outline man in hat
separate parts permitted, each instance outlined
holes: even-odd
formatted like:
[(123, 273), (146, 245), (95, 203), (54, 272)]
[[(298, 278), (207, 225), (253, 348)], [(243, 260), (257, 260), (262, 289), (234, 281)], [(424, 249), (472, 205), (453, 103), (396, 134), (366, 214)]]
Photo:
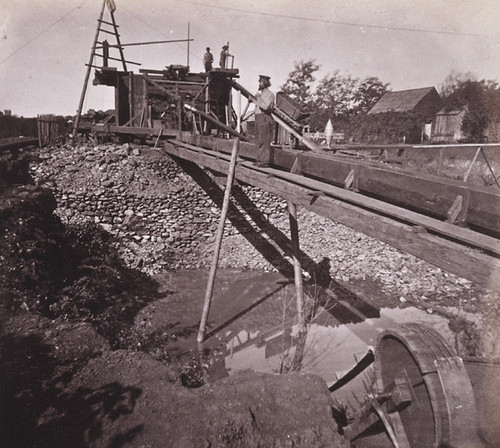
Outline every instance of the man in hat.
[(229, 54), (228, 47), (229, 49), (228, 45), (224, 45), (220, 54), (220, 60), (219, 64), (221, 68), (226, 68), (226, 61), (227, 57)]
[(256, 158), (257, 166), (262, 167), (266, 167), (270, 165), (271, 161), (271, 143), (273, 138), (274, 122), (271, 113), (274, 107), (275, 95), (268, 89), (271, 85), (269, 76), (265, 75), (259, 75), (259, 87), (254, 99), (250, 99), (255, 105), (255, 142), (257, 151)]
[(206, 72), (208, 73), (209, 72), (212, 70), (213, 56), (211, 52), (209, 47), (206, 48), (206, 52), (204, 55), (203, 60), (205, 71)]

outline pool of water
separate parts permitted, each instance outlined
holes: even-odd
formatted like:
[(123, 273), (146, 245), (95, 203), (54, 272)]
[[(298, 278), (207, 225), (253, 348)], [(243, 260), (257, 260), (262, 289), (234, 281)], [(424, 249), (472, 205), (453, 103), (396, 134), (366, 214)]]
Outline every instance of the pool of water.
[[(301, 371), (318, 375), (330, 386), (351, 369), (368, 350), (375, 347), (380, 333), (405, 323), (421, 323), (433, 328), (453, 347), (455, 342), (447, 318), (412, 307), (377, 307), (377, 299), (356, 296), (343, 288), (333, 288), (327, 296), (318, 293), (314, 287), (307, 289), (318, 307), (315, 316), (307, 327), (307, 336), (301, 345), (297, 323), (294, 283), (279, 274), (256, 271), (221, 269), (217, 274), (208, 322), (204, 347), (212, 350), (208, 360), (202, 358), (201, 363), (209, 366), (204, 381), (210, 381), (247, 369), (267, 373), (287, 372), (296, 360), (300, 359)], [(151, 331), (165, 331), (175, 336), (168, 341), (168, 352), (182, 357), (200, 353), (196, 341), (208, 277), (208, 270), (191, 270), (187, 271), (165, 272), (156, 277), (164, 296), (143, 309), (136, 318), (136, 323), (149, 327)], [(490, 441), (500, 437), (491, 421), (490, 409), (500, 409), (500, 400), (489, 403), (491, 386), (500, 384), (499, 370), (492, 367), (490, 374), (481, 364), (468, 372), (475, 390), (481, 394), (477, 400), (480, 425)], [(373, 378), (373, 370), (371, 366), (355, 379), (333, 393), (333, 397), (346, 408), (358, 409)], [(392, 446), (377, 440), (373, 446)], [(482, 377), (488, 373), (487, 381)]]
[[(218, 347), (221, 354), (217, 367), (220, 376), (248, 369), (260, 372), (279, 373), (291, 368), (299, 338), (296, 314), (295, 287), (293, 283), (276, 273), (222, 269), (218, 271), (208, 322), (206, 346)], [(307, 328), (307, 336), (301, 348), (301, 370), (322, 377), (329, 386), (346, 372), (371, 348), (376, 347), (378, 335), (386, 329), (409, 322), (423, 323), (435, 329), (453, 345), (453, 336), (445, 318), (411, 307), (377, 309), (376, 304), (370, 302), (370, 298), (345, 297), (345, 291), (341, 294), (335, 292), (326, 298), (316, 298), (319, 303), (316, 315)], [(155, 329), (170, 321), (170, 328), (177, 329), (182, 336), (178, 341), (179, 347), (189, 348), (194, 345), (200, 320), (208, 275), (208, 270), (165, 272), (157, 278), (166, 294), (165, 298), (155, 303), (153, 311), (149, 310), (149, 321)], [(370, 317), (363, 317), (363, 312), (366, 308)], [(345, 394), (345, 388), (339, 395)], [(342, 312), (347, 308), (349, 313)]]

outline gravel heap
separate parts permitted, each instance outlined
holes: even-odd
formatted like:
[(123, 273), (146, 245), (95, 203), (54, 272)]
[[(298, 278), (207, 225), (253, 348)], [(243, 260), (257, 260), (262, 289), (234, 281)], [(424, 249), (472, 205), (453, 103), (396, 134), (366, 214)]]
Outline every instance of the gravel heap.
[[(114, 243), (128, 265), (151, 275), (165, 269), (197, 268), (210, 266), (220, 213), (219, 209), (207, 193), (167, 155), (158, 149), (127, 144), (77, 145), (66, 144), (41, 149), (39, 162), (32, 165), (31, 172), (36, 181), (52, 188), (58, 204), (56, 212), (65, 223), (95, 222), (116, 237)], [(303, 209), (299, 209), (298, 218), (301, 248), (311, 262), (327, 264), (332, 280), (364, 294), (371, 294), (379, 304), (417, 304), (431, 312), (439, 306), (452, 306), (464, 313), (487, 312), (498, 303), (498, 295), (479, 288), (467, 280), (446, 272), (428, 263), (379, 241)], [(291, 259), (284, 237), (290, 237), (286, 201), (256, 188), (243, 186), (236, 189), (235, 194), (239, 205), (230, 212), (231, 223), (226, 224), (219, 262), (220, 267), (274, 270)], [(264, 245), (271, 249), (271, 256), (264, 257), (256, 248)], [(257, 230), (256, 219), (264, 230)]]

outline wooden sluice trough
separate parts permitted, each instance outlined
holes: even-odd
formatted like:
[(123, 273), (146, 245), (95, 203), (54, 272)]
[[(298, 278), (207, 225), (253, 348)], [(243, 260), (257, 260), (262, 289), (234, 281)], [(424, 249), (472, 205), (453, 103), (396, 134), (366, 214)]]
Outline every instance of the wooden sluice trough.
[[(299, 237), (296, 208), (300, 206), (389, 244), (485, 288), (500, 291), (500, 189), (481, 188), (464, 182), (392, 169), (369, 161), (325, 152), (314, 142), (302, 134), (303, 126), (293, 118), (296, 114), (276, 107), (272, 114), (276, 124), (273, 164), (270, 168), (259, 168), (254, 165), (255, 153), (251, 133), (244, 130), (248, 107), (241, 111), (241, 98), (252, 98), (252, 94), (237, 82), (238, 70), (222, 68), (206, 73), (191, 73), (187, 65), (171, 65), (162, 70), (141, 70), (138, 74), (128, 71), (118, 35), (112, 10), (111, 23), (102, 20), (106, 4), (104, 0), (90, 61), (97, 54), (99, 34), (104, 23), (113, 24), (123, 70), (106, 66), (88, 66), (96, 69), (94, 84), (112, 86), (115, 91), (115, 111), (105, 121), (91, 124), (90, 131), (99, 139), (148, 140), (174, 158), (227, 178), (221, 221), (218, 229), (217, 244), (221, 242), (233, 178), (241, 184), (254, 186), (284, 198), (288, 202), (298, 310), (299, 329), (304, 323), (302, 304), (302, 271), (298, 261)], [(462, 360), (443, 342), (439, 334), (417, 324), (388, 330), (381, 335), (375, 351), (359, 362), (335, 387), (339, 387), (374, 361), (377, 380), (376, 389), (362, 410), (363, 417), (343, 427), (346, 437), (352, 440), (377, 427), (385, 430), (396, 448), (451, 447), (480, 447), (473, 390)], [(218, 258), (215, 250), (198, 341), (203, 342)], [(75, 131), (79, 130), (79, 114), (75, 124)], [(108, 55), (100, 55), (107, 62)]]
[[(415, 176), (386, 168), (330, 156), (279, 148), (275, 149), (275, 163), (272, 168), (260, 169), (253, 165), (253, 144), (240, 143), (240, 157), (236, 166), (235, 177), (238, 181), (261, 188), (284, 198), (324, 216), (382, 241), (489, 289), (500, 290), (500, 242), (496, 236), (500, 230), (500, 194), (491, 189), (479, 188), (442, 178)], [(171, 155), (190, 161), (219, 173), (225, 173), (229, 165), (230, 142), (215, 138), (189, 134), (182, 134), (179, 140), (168, 140), (164, 145), (164, 150)], [(464, 227), (462, 222), (447, 222), (448, 209), (453, 203), (453, 198), (461, 194), (470, 196), (469, 209), (463, 212), (464, 219), (469, 219), (477, 228)], [(356, 172), (357, 179), (350, 185), (359, 185), (356, 190), (339, 186), (348, 177), (350, 172)], [(420, 213), (420, 209), (427, 209), (428, 214)], [(314, 172), (313, 167), (321, 167)]]

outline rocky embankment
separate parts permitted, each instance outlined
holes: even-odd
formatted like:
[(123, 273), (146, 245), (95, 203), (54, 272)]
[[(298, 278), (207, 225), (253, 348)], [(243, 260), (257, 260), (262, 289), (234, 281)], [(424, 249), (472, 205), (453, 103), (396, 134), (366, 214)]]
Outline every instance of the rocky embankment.
[[(98, 224), (104, 229), (117, 237), (123, 255), (132, 267), (138, 267), (151, 275), (162, 269), (195, 268), (205, 266), (208, 260), (206, 256), (215, 240), (215, 231), (219, 223), (220, 210), (205, 192), (171, 159), (160, 151), (146, 147), (135, 147), (125, 145), (75, 146), (68, 145), (44, 148), (40, 155), (40, 164), (32, 166), (32, 174), (38, 182), (51, 188), (58, 202), (57, 213), (65, 223), (75, 223), (90, 222)], [(281, 214), (286, 203), (256, 189), (246, 189), (252, 200), (258, 200), (264, 216), (274, 218)], [(228, 222), (224, 236), (237, 235), (236, 228)], [(259, 268), (263, 266), (257, 262), (248, 267)]]
[[(39, 163), (32, 164), (31, 171), (37, 182), (47, 186), (54, 192), (58, 206), (56, 212), (66, 223), (94, 222), (116, 237), (113, 243), (129, 266), (152, 275), (164, 269), (196, 268), (210, 266), (220, 210), (216, 203), (222, 199), (222, 187), (202, 181), (203, 189), (192, 178), (197, 172), (181, 169), (175, 161), (158, 149), (127, 144), (75, 145), (66, 144), (44, 148), (41, 152)], [(378, 306), (397, 306), (416, 305), (433, 312), (445, 306), (451, 315), (495, 314), (499, 296), (479, 288), (465, 280), (362, 234), (305, 210), (299, 210), (299, 234), (306, 264), (326, 266), (333, 280), (359, 294), (371, 296)], [(236, 187), (232, 201), (238, 205), (230, 211), (230, 221), (226, 225), (219, 266), (226, 267), (272, 270), (286, 269), (290, 259), (288, 244), (289, 226), (285, 200), (252, 187)]]

